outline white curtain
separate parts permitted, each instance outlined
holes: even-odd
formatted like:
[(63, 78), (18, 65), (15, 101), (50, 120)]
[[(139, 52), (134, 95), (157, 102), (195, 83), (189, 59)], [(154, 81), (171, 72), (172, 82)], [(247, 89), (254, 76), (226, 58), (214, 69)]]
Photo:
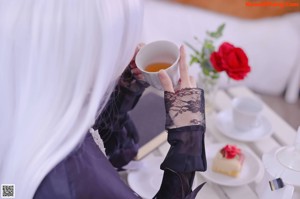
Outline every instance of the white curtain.
[(129, 62), (139, 41), (140, 30), (142, 21), (142, 6), (140, 0), (0, 0), (0, 184), (15, 184), (16, 192), (16, 198), (32, 198), (40, 183), (50, 170), (73, 150), (81, 141), (92, 124), (100, 104), (106, 100), (108, 95), (106, 91), (113, 87), (112, 83), (121, 73)]

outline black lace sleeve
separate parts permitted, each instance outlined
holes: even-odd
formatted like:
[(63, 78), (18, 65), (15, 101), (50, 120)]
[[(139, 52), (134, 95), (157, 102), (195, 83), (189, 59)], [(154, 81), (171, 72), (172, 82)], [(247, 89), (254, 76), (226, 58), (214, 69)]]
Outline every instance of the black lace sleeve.
[(168, 168), (180, 172), (203, 171), (207, 170), (207, 165), (206, 158), (204, 138), (205, 128), (202, 126), (196, 125), (184, 127), (168, 130), (168, 141), (171, 146), (169, 150), (165, 159), (161, 165), (161, 169), (165, 170)]
[(157, 199), (191, 199), (195, 198), (198, 192), (204, 184), (202, 184), (192, 191), (192, 187), (195, 171), (205, 171), (207, 167), (204, 138), (205, 132), (204, 98), (203, 90), (194, 88), (186, 88), (175, 93), (165, 92), (165, 102), (167, 118), (166, 121), (166, 128), (168, 131), (168, 141), (171, 146), (167, 154), (165, 159), (161, 165), (161, 169), (164, 170), (164, 175), (162, 184), (160, 189), (154, 198)]
[(133, 109), (137, 103), (148, 84), (145, 82), (137, 80), (132, 74), (128, 66), (120, 78), (117, 85), (112, 93), (108, 102), (103, 110), (96, 120), (94, 126), (93, 124), (93, 129), (98, 130), (100, 136), (103, 141), (105, 149), (106, 154), (114, 167), (119, 168), (124, 166), (136, 156), (138, 149), (138, 134), (134, 124), (131, 119), (127, 112)]
[(205, 126), (204, 103), (204, 93), (202, 89), (196, 88), (184, 88), (174, 93), (170, 92), (165, 92), (165, 98), (164, 96), (165, 101), (166, 115), (167, 116), (166, 121), (166, 129), (178, 128), (179, 127), (193, 125), (198, 125)]
[(181, 172), (200, 171), (205, 171), (207, 166), (206, 161), (204, 137), (205, 133), (205, 118), (204, 93), (202, 89), (194, 88), (184, 88), (175, 93), (165, 92), (165, 102), (167, 119), (166, 120), (166, 129), (168, 129), (168, 142), (170, 143), (171, 147), (164, 161), (161, 166), (162, 169), (169, 168), (173, 170)]

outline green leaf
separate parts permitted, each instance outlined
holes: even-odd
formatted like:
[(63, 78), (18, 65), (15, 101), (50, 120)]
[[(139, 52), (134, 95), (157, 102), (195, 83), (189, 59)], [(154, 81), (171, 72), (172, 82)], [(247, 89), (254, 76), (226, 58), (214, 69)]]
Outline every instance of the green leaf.
[(223, 31), (225, 27), (225, 23), (222, 24), (218, 27), (216, 31), (212, 32), (207, 31), (207, 33), (206, 31), (207, 35), (211, 37), (216, 39), (220, 38), (223, 34)]
[(200, 54), (200, 53), (197, 49), (187, 42), (184, 42), (189, 48), (193, 50), (196, 54)]
[(196, 56), (192, 55), (191, 54), (191, 59), (189, 64), (191, 65), (195, 63), (200, 63), (200, 61)]
[(218, 27), (217, 32), (222, 34), (225, 27), (225, 23), (222, 24)]
[(210, 49), (214, 49), (213, 41), (212, 40), (208, 40), (206, 39), (204, 43), (204, 48)]
[(215, 51), (215, 47), (212, 40), (205, 40), (202, 50), (205, 54), (207, 59), (209, 59), (211, 53)]

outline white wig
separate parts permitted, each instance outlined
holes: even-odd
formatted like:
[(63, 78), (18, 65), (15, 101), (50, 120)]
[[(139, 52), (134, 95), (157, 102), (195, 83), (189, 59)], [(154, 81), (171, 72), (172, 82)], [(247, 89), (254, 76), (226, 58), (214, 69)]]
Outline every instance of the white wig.
[(15, 184), (17, 198), (32, 198), (39, 185), (48, 172), (72, 151), (81, 141), (94, 121), (99, 105), (103, 103), (107, 97), (107, 92), (116, 78), (120, 75), (132, 57), (140, 35), (142, 18), (141, 0), (25, 0), (0, 0), (0, 117), (0, 184)]

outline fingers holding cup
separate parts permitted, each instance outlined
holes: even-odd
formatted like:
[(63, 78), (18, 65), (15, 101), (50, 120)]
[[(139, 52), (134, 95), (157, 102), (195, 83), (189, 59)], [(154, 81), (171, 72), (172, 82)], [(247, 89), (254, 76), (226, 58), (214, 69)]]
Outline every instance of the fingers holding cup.
[(191, 76), (189, 75), (188, 66), (186, 62), (186, 55), (184, 47), (183, 48), (183, 44), (180, 48), (179, 70), (180, 74), (180, 78), (178, 82), (178, 85), (173, 86), (172, 81), (170, 77), (165, 70), (160, 70), (159, 73), (159, 78), (162, 86), (165, 91), (174, 92), (183, 88), (196, 88), (196, 83), (195, 79)]
[(180, 48), (180, 57), (179, 66), (180, 76), (181, 82), (180, 82), (181, 84), (180, 88), (190, 88), (191, 86), (190, 78), (188, 70), (188, 66), (186, 62), (186, 55), (185, 50), (183, 44)]
[(145, 46), (145, 43), (139, 43), (135, 50), (135, 52), (132, 60), (135, 60), (137, 54), (141, 48)]
[[(161, 40), (161, 41), (152, 42), (143, 47), (137, 54), (136, 58), (136, 62), (137, 66), (145, 78), (145, 81), (155, 88), (160, 90), (164, 90), (163, 85), (162, 87), (161, 80), (159, 74), (159, 70), (164, 69), (168, 75), (168, 77), (172, 82), (173, 90), (178, 89), (191, 87), (191, 83), (189, 80), (188, 70), (188, 66), (186, 63), (186, 58), (185, 51), (182, 45), (179, 50), (177, 45), (169, 41), (165, 41)], [(178, 84), (180, 77), (182, 82)], [(164, 73), (160, 75), (162, 77), (164, 77)], [(166, 69), (165, 64), (168, 64), (167, 68)], [(151, 70), (149, 69), (151, 65)]]
[(129, 65), (131, 71), (135, 78), (138, 80), (144, 81), (145, 78), (144, 77), (140, 69), (138, 69), (138, 68), (135, 61), (137, 53), (138, 53), (143, 46), (145, 46), (145, 43), (140, 43), (140, 45), (139, 43), (137, 47), (136, 47), (134, 55)]
[(164, 91), (173, 92), (174, 94), (174, 90), (172, 82), (169, 76), (166, 72), (165, 70), (160, 70), (158, 74), (159, 78), (159, 79), (164, 90)]

